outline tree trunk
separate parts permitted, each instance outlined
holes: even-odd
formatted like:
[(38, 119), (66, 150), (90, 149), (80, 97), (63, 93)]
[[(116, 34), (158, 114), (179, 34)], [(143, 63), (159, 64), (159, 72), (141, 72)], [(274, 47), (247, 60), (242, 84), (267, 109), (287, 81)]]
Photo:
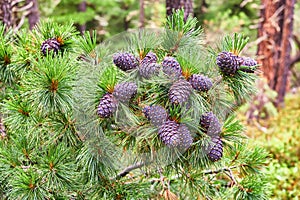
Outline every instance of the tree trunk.
[[(87, 3), (85, 0), (81, 2), (78, 6), (78, 11), (81, 12), (86, 12), (87, 7)], [(78, 24), (78, 29), (82, 35), (83, 35), (86, 29), (86, 24)]]
[(262, 66), (262, 70), (265, 77), (267, 78), (269, 86), (278, 93), (277, 99), (275, 103), (276, 106), (283, 106), (285, 93), (287, 88), (288, 80), (289, 67), (291, 63), (290, 55), (291, 53), (291, 46), (290, 42), (292, 38), (293, 26), (293, 16), (295, 0), (262, 0), (262, 4), (261, 15), (262, 20), (258, 32), (258, 37), (262, 39), (258, 46), (258, 50), (257, 53), (258, 57), (258, 61)]
[(13, 26), (12, 8), (11, 4), (11, 0), (0, 0), (2, 1), (0, 5), (1, 5), (1, 19), (2, 21), (6, 27), (7, 30), (8, 28)]
[(140, 13), (139, 20), (140, 22), (139, 27), (142, 28), (145, 26), (145, 15), (144, 4), (144, 0), (140, 0)]
[(30, 9), (30, 14), (29, 12), (28, 17), (29, 27), (31, 31), (35, 25), (39, 22), (39, 11), (38, 4), (37, 0), (26, 0), (26, 4), (30, 4), (31, 3), (33, 4), (31, 8)]
[(186, 20), (189, 15), (193, 15), (193, 1), (191, 0), (166, 0), (166, 6), (167, 16), (171, 15), (173, 12), (173, 10), (177, 10), (183, 8), (184, 8), (184, 19)]

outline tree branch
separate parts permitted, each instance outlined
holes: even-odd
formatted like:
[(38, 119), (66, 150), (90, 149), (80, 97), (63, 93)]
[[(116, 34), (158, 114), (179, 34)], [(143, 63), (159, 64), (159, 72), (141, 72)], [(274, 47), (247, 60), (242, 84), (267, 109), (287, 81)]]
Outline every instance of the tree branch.
[(216, 170), (211, 170), (205, 171), (202, 173), (206, 175), (211, 174), (216, 174), (220, 173), (224, 171), (229, 171), (230, 169), (231, 168), (236, 168), (236, 166), (232, 167), (228, 168), (223, 168)]
[(138, 162), (134, 164), (127, 167), (118, 174), (115, 178), (116, 179), (118, 179), (125, 176), (131, 171), (142, 167), (146, 165), (148, 163), (142, 162)]

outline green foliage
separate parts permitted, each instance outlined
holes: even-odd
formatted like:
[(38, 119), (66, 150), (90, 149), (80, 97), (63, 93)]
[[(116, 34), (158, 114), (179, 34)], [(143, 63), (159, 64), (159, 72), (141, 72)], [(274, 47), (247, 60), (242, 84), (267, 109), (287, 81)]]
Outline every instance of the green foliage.
[(72, 106), (73, 102), (71, 95), (72, 86), (76, 69), (76, 65), (72, 64), (69, 59), (57, 56), (53, 60), (52, 55), (45, 58), (39, 57), (37, 62), (33, 64), (36, 70), (29, 72), (21, 83), (23, 92), (22, 96), (32, 103), (34, 110), (39, 111), (41, 115), (48, 115), (49, 113), (53, 113), (57, 111), (66, 112), (70, 110)]
[(198, 36), (202, 31), (200, 27), (196, 27), (198, 22), (196, 18), (188, 17), (188, 18), (185, 22), (183, 15), (184, 11), (182, 8), (181, 10), (177, 10), (173, 15), (169, 16), (168, 17), (166, 24), (166, 28), (171, 30), (175, 32), (181, 33), (184, 35), (194, 36)]
[(222, 46), (222, 51), (230, 51), (234, 53), (235, 55), (239, 55), (242, 50), (246, 45), (249, 41), (249, 37), (245, 37), (241, 34), (238, 34), (236, 32), (232, 38), (227, 36), (227, 37), (224, 38), (224, 43), (223, 41), (224, 46)]
[(62, 24), (73, 23), (78, 25), (86, 24), (88, 30), (92, 30), (96, 29), (98, 35), (100, 35), (102, 39), (133, 27), (137, 27), (137, 23), (138, 17), (137, 15), (138, 5), (135, 1), (129, 0), (114, 1), (108, 0), (86, 0), (86, 9), (84, 12), (80, 12), (78, 9), (79, 4), (83, 1), (61, 0), (57, 1), (51, 0), (42, 1), (38, 1), (41, 12), (41, 17), (44, 19), (49, 18), (54, 21)]
[[(202, 30), (196, 26), (197, 22), (196, 18), (188, 18), (187, 22), (183, 22), (183, 11), (179, 11), (168, 19), (165, 30), (156, 34), (144, 30), (131, 34), (119, 36), (97, 46), (95, 33), (91, 36), (87, 33), (80, 37), (71, 24), (62, 25), (52, 22), (43, 22), (30, 33), (22, 31), (17, 34), (15, 42), (2, 48), (2, 52), (12, 51), (8, 48), (17, 49), (10, 65), (21, 68), (16, 79), (3, 83), (1, 106), (5, 130), (1, 125), (0, 158), (1, 192), (5, 199), (145, 199), (164, 197), (169, 195), (184, 199), (201, 198), (215, 199), (225, 196), (229, 198), (266, 199), (268, 187), (261, 171), (269, 155), (260, 148), (247, 146), (241, 125), (233, 116), (228, 117), (231, 111), (227, 109), (235, 98), (245, 98), (252, 89), (255, 76), (242, 72), (233, 77), (221, 78), (215, 62), (216, 55), (204, 50)], [(117, 52), (129, 51), (141, 60), (150, 51), (157, 53), (159, 64), (167, 56), (173, 55), (182, 66), (182, 81), (188, 84), (190, 74), (202, 73), (212, 78), (214, 86), (208, 93), (192, 90), (187, 102), (175, 105), (169, 99), (170, 88), (175, 80), (161, 71), (151, 79), (142, 79), (137, 68), (128, 73), (120, 70), (113, 64), (112, 55)], [(152, 126), (142, 111), (144, 107), (153, 104), (161, 105), (167, 110), (170, 118), (183, 126), (183, 133), (190, 134), (193, 139), (192, 144), (186, 149), (168, 147), (158, 134), (159, 127)], [(100, 118), (96, 115), (100, 97), (107, 92), (113, 93), (115, 85), (126, 81), (137, 82), (138, 92), (127, 102), (118, 102), (117, 109), (112, 118)], [(202, 131), (198, 120), (203, 113), (212, 110), (224, 125), (220, 135), (224, 145), (224, 155), (220, 161), (214, 162), (209, 159), (207, 149), (210, 144), (210, 136)], [(59, 42), (59, 53), (49, 52), (45, 55), (41, 50), (43, 41), (54, 38)], [(232, 43), (227, 40), (220, 45), (229, 47)], [(134, 1), (121, 1), (125, 5), (130, 6)], [(0, 41), (8, 43), (14, 36)], [(1, 71), (0, 77), (7, 75), (7, 71)], [(70, 1), (61, 1), (67, 5), (71, 5)], [(234, 46), (240, 49), (245, 44)]]

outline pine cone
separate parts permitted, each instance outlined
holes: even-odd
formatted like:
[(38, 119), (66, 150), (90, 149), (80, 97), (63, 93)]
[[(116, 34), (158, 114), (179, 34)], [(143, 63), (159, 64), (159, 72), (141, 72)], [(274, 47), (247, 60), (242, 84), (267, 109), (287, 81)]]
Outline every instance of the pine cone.
[(249, 57), (243, 57), (243, 59), (242, 57), (243, 61), (242, 65), (244, 66), (248, 66), (249, 68), (246, 69), (244, 68), (240, 70), (248, 73), (254, 73), (255, 70), (252, 68), (250, 67), (256, 66), (259, 64), (253, 59)]
[(140, 66), (139, 71), (140, 75), (144, 78), (148, 79), (158, 74), (160, 69), (160, 65), (157, 63), (151, 63), (149, 64), (145, 64)]
[(56, 38), (50, 38), (43, 42), (41, 46), (41, 50), (44, 56), (45, 55), (46, 57), (47, 53), (48, 53), (52, 51), (53, 52), (56, 54), (60, 51), (61, 44), (58, 42)]
[(192, 90), (192, 88), (191, 84), (187, 81), (183, 79), (180, 79), (174, 83), (173, 84), (170, 88), (169, 93), (169, 98), (171, 103), (176, 104), (180, 104), (180, 105), (188, 101), (190, 94)]
[(146, 65), (152, 63), (156, 63), (157, 61), (157, 57), (155, 53), (151, 52), (147, 53), (147, 54), (143, 59), (141, 62), (141, 65)]
[(163, 72), (168, 75), (173, 77), (178, 78), (182, 76), (182, 70), (179, 63), (178, 62), (175, 58), (171, 57), (165, 57), (161, 64), (163, 69)]
[(206, 76), (198, 74), (193, 74), (189, 79), (189, 81), (194, 89), (200, 91), (207, 92), (212, 86), (213, 85), (211, 79)]
[(137, 68), (139, 66), (139, 62), (138, 60), (133, 54), (129, 53), (116, 53), (115, 55), (114, 53), (113, 60), (114, 64), (121, 69), (121, 70), (126, 71)]
[(131, 98), (137, 93), (137, 85), (135, 83), (131, 82), (125, 82), (123, 83), (117, 84), (114, 88), (113, 94), (115, 98), (119, 101), (123, 103), (128, 103)]
[(143, 110), (143, 112), (146, 117), (153, 125), (158, 127), (160, 126), (167, 120), (168, 116), (167, 112), (162, 106), (156, 105), (152, 105), (154, 106), (146, 106)]
[(219, 136), (219, 135), (221, 132), (221, 125), (217, 117), (211, 112), (206, 112), (208, 113), (204, 113), (200, 118), (200, 124), (204, 132), (208, 135), (212, 137), (215, 136)]
[(217, 57), (216, 62), (219, 67), (221, 71), (224, 75), (231, 76), (235, 75), (235, 74), (239, 68), (243, 61), (243, 59), (242, 58), (237, 56), (230, 52), (221, 52)]
[(118, 103), (114, 96), (112, 94), (108, 93), (106, 93), (100, 100), (100, 102), (97, 109), (97, 114), (102, 118), (108, 118), (112, 116), (114, 116), (113, 115), (117, 109), (117, 105)]
[(168, 120), (161, 126), (158, 132), (158, 134), (161, 139), (163, 143), (169, 147), (173, 147), (182, 149), (186, 149), (190, 147), (192, 143), (193, 139), (188, 128), (183, 124), (179, 124), (174, 121), (170, 120)]
[(223, 144), (220, 136), (214, 136), (216, 137), (212, 137), (210, 142), (209, 143), (207, 148), (207, 152), (208, 158), (212, 161), (217, 161), (221, 159), (223, 155)]
[(180, 125), (178, 129), (178, 133), (179, 137), (178, 135), (179, 140), (178, 144), (181, 149), (187, 149), (192, 145), (193, 141), (193, 137), (191, 135), (189, 130), (187, 126), (183, 124), (180, 124)]

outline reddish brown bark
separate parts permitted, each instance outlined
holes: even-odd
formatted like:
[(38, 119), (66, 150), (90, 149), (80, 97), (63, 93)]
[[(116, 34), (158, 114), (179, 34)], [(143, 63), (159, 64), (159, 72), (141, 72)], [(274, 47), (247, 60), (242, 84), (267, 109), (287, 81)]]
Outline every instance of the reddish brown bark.
[(189, 15), (193, 15), (193, 1), (191, 0), (166, 0), (166, 6), (167, 16), (171, 15), (173, 12), (173, 10), (175, 10), (179, 9), (184, 8), (184, 15), (185, 21)]
[(291, 46), (290, 41), (292, 37), (293, 27), (293, 16), (295, 0), (262, 0), (261, 18), (262, 20), (258, 32), (258, 37), (263, 39), (258, 45), (258, 49), (257, 53), (258, 57), (258, 61), (262, 66), (263, 75), (267, 78), (270, 88), (274, 89), (278, 94), (276, 102), (274, 102), (276, 106), (281, 106), (284, 102), (284, 98), (286, 91), (288, 80), (289, 67), (291, 63), (290, 55), (291, 53)]

